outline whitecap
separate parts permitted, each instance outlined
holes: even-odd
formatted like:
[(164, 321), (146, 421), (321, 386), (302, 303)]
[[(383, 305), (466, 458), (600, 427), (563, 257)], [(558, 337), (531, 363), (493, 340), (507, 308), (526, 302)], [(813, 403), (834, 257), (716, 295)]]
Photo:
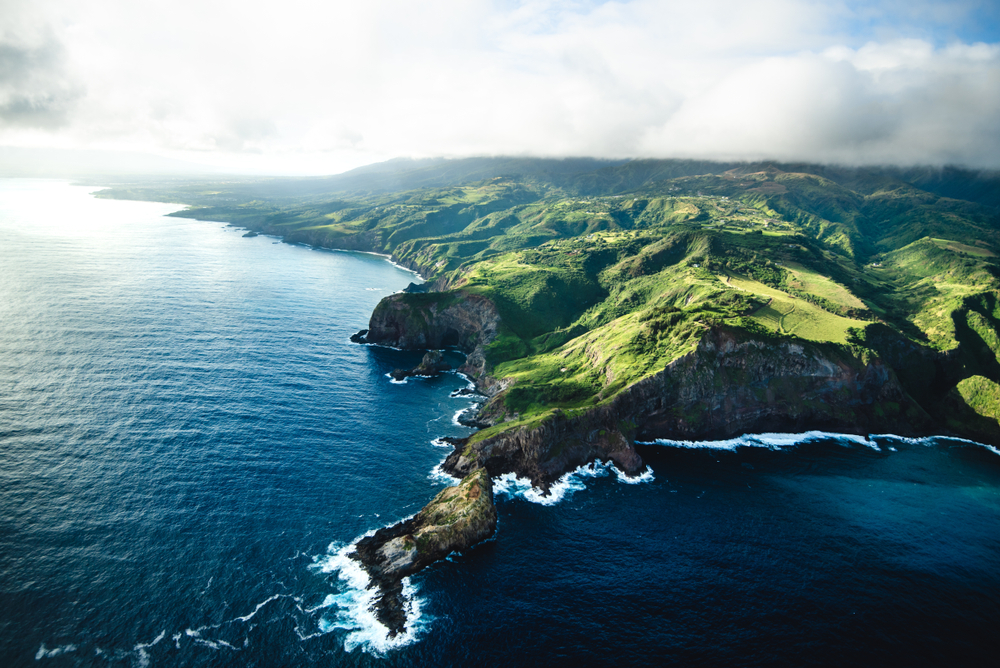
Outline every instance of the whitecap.
[(78, 649), (76, 645), (70, 644), (56, 647), (48, 650), (43, 642), (35, 656), (36, 661), (45, 658), (52, 658), (67, 653), (75, 652)]
[(394, 378), (391, 374), (392, 373), (386, 373), (385, 376), (389, 378), (391, 384), (407, 384), (407, 377), (402, 380), (398, 380)]
[(244, 616), (240, 617), (236, 617), (235, 619), (243, 622), (247, 622), (257, 614), (263, 606), (283, 596), (279, 594), (275, 594), (270, 597), (257, 605), (254, 610), (250, 613)]
[(580, 477), (601, 477), (608, 474), (606, 466), (596, 463), (592, 465), (585, 465), (565, 474), (551, 484), (547, 495), (540, 489), (533, 486), (529, 479), (519, 477), (511, 472), (493, 479), (494, 494), (512, 498), (519, 497), (530, 502), (549, 506), (554, 505), (571, 496), (575, 492), (586, 488)]
[(327, 595), (318, 609), (325, 610), (317, 625), (321, 634), (345, 630), (344, 647), (349, 653), (357, 648), (380, 657), (388, 652), (414, 643), (428, 623), (421, 610), (422, 604), (416, 587), (408, 577), (402, 580), (407, 622), (403, 632), (393, 637), (389, 637), (389, 630), (376, 618), (373, 608), (378, 592), (376, 587), (369, 588), (370, 578), (358, 562), (348, 557), (357, 541), (374, 534), (375, 530), (371, 530), (349, 545), (331, 544), (326, 555), (315, 559), (312, 567), (326, 574), (337, 574), (340, 586), (337, 593)]
[(156, 645), (166, 637), (166, 632), (164, 629), (151, 643), (139, 643), (133, 648), (138, 654), (140, 668), (147, 668), (150, 664), (150, 658), (146, 650), (147, 649)]

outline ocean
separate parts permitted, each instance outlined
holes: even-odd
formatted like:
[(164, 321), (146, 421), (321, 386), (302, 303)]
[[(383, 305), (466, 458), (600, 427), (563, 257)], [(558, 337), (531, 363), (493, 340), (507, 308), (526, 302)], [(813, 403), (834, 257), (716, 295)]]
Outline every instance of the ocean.
[(422, 354), (349, 343), (380, 299), (416, 278), (377, 255), (311, 249), (217, 223), (165, 216), (179, 205), (96, 199), (88, 188), (57, 180), (0, 180), (0, 659), (4, 666), (237, 666), (663, 665), (994, 665), (1000, 641), (1000, 454), (983, 445), (947, 438), (911, 440), (888, 435), (770, 434), (706, 444), (656, 440), (637, 446), (650, 468), (641, 480), (626, 480), (604, 465), (569, 474), (548, 497), (509, 477), (496, 480), (499, 528), (494, 538), (409, 578), (414, 623), (406, 634), (390, 640), (368, 612), (365, 576), (343, 555), (356, 538), (415, 513), (449, 481), (435, 470), (449, 450), (435, 439), (471, 433), (454, 419), (471, 401), (452, 394), (469, 383), (457, 374), (393, 383), (388, 371), (417, 364)]

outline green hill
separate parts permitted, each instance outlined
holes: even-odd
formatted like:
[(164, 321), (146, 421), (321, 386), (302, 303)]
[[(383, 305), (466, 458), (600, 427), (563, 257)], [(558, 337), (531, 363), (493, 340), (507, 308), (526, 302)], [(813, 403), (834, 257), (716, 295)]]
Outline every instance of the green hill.
[(1000, 178), (997, 174), (948, 169), (851, 168), (810, 165), (653, 160), (625, 161), (474, 158), (459, 160), (392, 161), (329, 178), (120, 184), (99, 196), (180, 201), (193, 206), (174, 215), (227, 222), (312, 245), (391, 253), (396, 261), (422, 272), (434, 290), (488, 298), (502, 318), (498, 337), (484, 349), (490, 374), (511, 387), (493, 400), (493, 409), (524, 419), (599, 405), (693, 349), (707, 329), (721, 327), (775, 340), (824, 342), (885, 360), (920, 407), (951, 429), (985, 437), (997, 417), (989, 406), (1000, 378)]

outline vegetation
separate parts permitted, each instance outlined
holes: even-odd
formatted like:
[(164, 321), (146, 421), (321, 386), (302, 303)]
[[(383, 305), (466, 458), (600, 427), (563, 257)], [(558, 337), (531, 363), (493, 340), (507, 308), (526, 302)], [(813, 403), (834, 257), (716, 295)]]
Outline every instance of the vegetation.
[[(757, 337), (795, 338), (849, 345), (889, 359), (908, 392), (930, 412), (956, 406), (987, 419), (995, 418), (1000, 367), (1000, 175), (956, 170), (850, 169), (810, 165), (730, 164), (678, 161), (527, 160), (486, 158), (454, 161), (398, 161), (326, 179), (120, 185), (100, 196), (182, 201), (194, 206), (175, 215), (230, 222), (292, 242), (391, 253), (397, 261), (420, 270), (438, 292), (420, 298), (441, 303), (462, 294), (481, 294), (495, 302), (503, 323), (500, 334), (485, 350), (495, 376), (515, 381), (501, 399), (514, 424), (534, 424), (559, 410), (574, 411), (598, 404), (695, 348), (706, 328), (717, 325), (752, 331)], [(944, 373), (932, 361), (947, 350), (961, 371)]]

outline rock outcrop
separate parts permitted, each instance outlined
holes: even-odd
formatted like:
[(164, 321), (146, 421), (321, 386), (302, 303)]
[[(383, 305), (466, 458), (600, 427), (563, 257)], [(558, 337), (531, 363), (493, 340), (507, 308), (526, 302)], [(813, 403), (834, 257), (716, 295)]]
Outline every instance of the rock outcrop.
[(384, 298), (376, 307), (371, 317), (368, 330), (364, 337), (365, 342), (392, 346), (407, 349), (440, 349), (454, 347), (467, 354), (467, 361), (460, 371), (476, 378), (486, 372), (485, 346), (496, 338), (500, 317), (492, 301), (480, 295), (456, 291), (441, 293), (400, 293)]
[(396, 380), (402, 380), (408, 377), (415, 376), (434, 377), (445, 371), (451, 370), (451, 365), (444, 361), (442, 351), (433, 350), (427, 352), (424, 356), (420, 364), (413, 368), (408, 370), (398, 368), (389, 373)]
[(374, 535), (361, 539), (350, 556), (360, 562), (372, 580), (371, 586), (379, 588), (374, 611), (379, 621), (389, 629), (390, 636), (395, 636), (406, 628), (405, 603), (402, 590), (402, 579), (455, 551), (465, 549), (494, 535), (497, 523), (497, 513), (493, 499), (492, 480), (485, 469), (479, 469), (469, 474), (457, 486), (444, 489), (414, 517), (378, 531)]

